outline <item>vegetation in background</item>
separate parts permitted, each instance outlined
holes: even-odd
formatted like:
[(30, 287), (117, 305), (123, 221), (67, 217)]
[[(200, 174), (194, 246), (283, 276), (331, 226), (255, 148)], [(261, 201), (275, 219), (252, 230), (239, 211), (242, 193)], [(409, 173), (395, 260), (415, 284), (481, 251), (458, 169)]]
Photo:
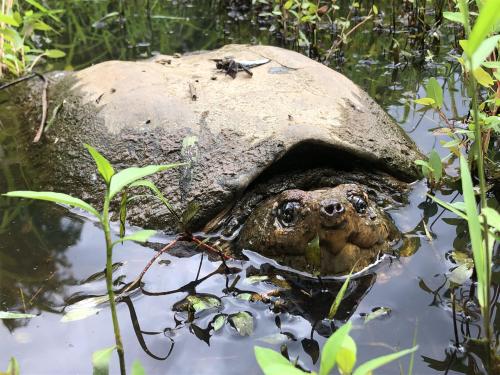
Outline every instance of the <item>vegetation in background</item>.
[[(485, 166), (489, 165), (490, 170), (498, 169), (498, 165), (486, 157), (492, 140), (500, 136), (500, 117), (497, 112), (500, 105), (500, 59), (498, 55), (500, 43), (500, 0), (491, 0), (477, 3), (479, 14), (474, 18), (466, 0), (456, 0), (456, 12), (444, 12), (443, 16), (450, 21), (458, 23), (463, 26), (465, 39), (458, 41), (464, 53), (457, 58), (468, 86), (472, 107), (462, 126), (455, 126), (452, 121), (448, 120), (443, 110), (443, 91), (435, 78), (431, 78), (426, 86), (427, 97), (416, 99), (417, 103), (436, 110), (445, 126), (442, 132), (452, 139), (441, 144), (450, 150), (450, 157), (459, 158), (461, 187), (464, 201), (450, 204), (430, 196), (438, 203), (467, 221), (471, 243), (477, 287), (477, 297), (483, 318), (483, 335), (490, 350), (488, 368), (493, 369), (500, 361), (498, 354), (499, 343), (493, 332), (490, 312), (492, 303), (496, 303), (490, 292), (492, 285), (491, 275), (494, 251), (500, 238), (500, 214), (493, 207), (488, 207), (487, 193), (493, 186), (487, 184)], [(441, 178), (441, 161), (433, 150), (428, 162), (419, 161), (424, 173), (433, 187)], [(465, 264), (456, 268), (450, 276), (451, 281), (457, 284), (462, 284), (472, 275), (470, 268)], [(467, 156), (462, 155), (462, 148), (469, 151)], [(479, 211), (476, 202), (476, 195), (479, 196)], [(479, 184), (474, 187), (474, 176)], [(474, 174), (469, 170), (473, 167)]]
[(61, 10), (50, 10), (43, 6), (38, 2), (34, 0), (2, 0), (0, 11), (0, 80), (3, 74), (9, 74), (15, 76), (20, 76), (31, 71), (44, 57), (51, 58), (60, 58), (66, 56), (63, 51), (56, 49), (43, 49), (43, 45), (51, 43), (48, 35), (58, 32), (53, 27), (60, 27), (61, 22), (58, 16)]
[(139, 181), (148, 176), (177, 166), (176, 164), (164, 165), (152, 165), (140, 168), (132, 167), (116, 172), (109, 162), (96, 150), (89, 145), (85, 145), (95, 162), (98, 170), (106, 185), (103, 207), (101, 212), (82, 200), (62, 193), (25, 191), (13, 191), (2, 195), (9, 197), (16, 197), (49, 201), (81, 209), (98, 219), (104, 231), (106, 246), (106, 283), (112, 318), (116, 345), (110, 348), (104, 349), (95, 353), (93, 359), (94, 369), (107, 368), (109, 362), (110, 354), (116, 349), (119, 359), (121, 375), (126, 373), (124, 352), (116, 309), (116, 303), (112, 277), (113, 269), (112, 255), (114, 246), (125, 241), (145, 242), (156, 232), (151, 230), (142, 230), (127, 236), (122, 235), (119, 240), (112, 241), (109, 212), (111, 200), (122, 191), (135, 182)]

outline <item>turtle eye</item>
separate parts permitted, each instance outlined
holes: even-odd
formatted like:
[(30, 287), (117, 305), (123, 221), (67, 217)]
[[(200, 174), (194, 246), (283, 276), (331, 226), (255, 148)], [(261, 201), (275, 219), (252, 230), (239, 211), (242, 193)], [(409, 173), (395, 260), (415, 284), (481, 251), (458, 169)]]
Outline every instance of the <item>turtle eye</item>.
[(363, 213), (365, 212), (368, 205), (365, 199), (362, 197), (358, 195), (354, 195), (349, 198), (349, 199), (351, 203), (354, 207), (358, 213)]
[(296, 201), (287, 201), (282, 204), (278, 209), (277, 213), (277, 217), (281, 225), (285, 227), (289, 227), (295, 224), (297, 220), (299, 208), (300, 208), (300, 203)]

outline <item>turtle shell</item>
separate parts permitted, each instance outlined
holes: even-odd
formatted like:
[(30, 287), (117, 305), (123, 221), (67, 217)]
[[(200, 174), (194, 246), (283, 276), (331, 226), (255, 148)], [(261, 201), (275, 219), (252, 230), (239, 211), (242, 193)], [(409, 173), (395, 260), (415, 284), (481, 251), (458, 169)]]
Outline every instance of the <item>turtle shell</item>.
[[(419, 177), (414, 161), (423, 156), (400, 127), (365, 92), (343, 75), (296, 52), (269, 46), (228, 45), (217, 50), (178, 57), (158, 56), (154, 60), (132, 62), (110, 61), (98, 64), (74, 73), (53, 75), (49, 89), (49, 111), (63, 103), (50, 128), (40, 143), (30, 146), (29, 153), (39, 172), (38, 187), (73, 194), (94, 203), (99, 201), (104, 185), (99, 180), (95, 166), (82, 143), (87, 143), (99, 150), (117, 169), (133, 166), (186, 162), (190, 165), (156, 175), (151, 178), (179, 212), (184, 211), (190, 201), (200, 205), (192, 228), (200, 228), (234, 202), (257, 177), (269, 172), (278, 161), (289, 160), (288, 166), (307, 168), (319, 163), (348, 168), (360, 165), (369, 170), (382, 170), (401, 180), (410, 181)], [(142, 226), (175, 231), (177, 221), (159, 201), (143, 197), (130, 202), (128, 216), (129, 222)], [(243, 64), (254, 62), (267, 63), (252, 68), (249, 72), (237, 71), (235, 76), (217, 68), (216, 60), (225, 59)], [(33, 108), (26, 113), (39, 113), (39, 108)]]

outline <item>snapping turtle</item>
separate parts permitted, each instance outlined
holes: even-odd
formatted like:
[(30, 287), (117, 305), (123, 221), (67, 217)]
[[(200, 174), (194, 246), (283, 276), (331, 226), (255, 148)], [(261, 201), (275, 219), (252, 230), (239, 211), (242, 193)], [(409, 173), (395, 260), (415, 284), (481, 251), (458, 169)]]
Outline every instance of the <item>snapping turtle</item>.
[[(29, 154), (40, 174), (34, 188), (67, 192), (98, 205), (103, 188), (99, 183), (92, 160), (81, 145), (86, 142), (99, 150), (119, 169), (127, 166), (186, 162), (190, 164), (153, 177), (154, 182), (179, 212), (185, 210), (189, 202), (196, 202), (200, 208), (189, 225), (192, 230), (222, 230), (233, 239), (247, 219), (237, 243), (283, 259), (292, 254), (301, 254), (301, 249), (317, 237), (321, 248), (322, 270), (328, 273), (346, 272), (360, 258), (368, 259), (358, 264), (366, 265), (376, 253), (397, 238), (392, 224), (377, 204), (398, 201), (406, 183), (419, 176), (413, 160), (422, 157), (415, 145), (402, 130), (366, 93), (344, 76), (298, 53), (271, 46), (228, 45), (218, 50), (179, 57), (158, 56), (154, 60), (133, 62), (113, 61), (101, 63), (75, 73), (55, 73), (50, 76), (49, 95), (51, 108), (62, 106), (41, 142), (30, 146)], [(156, 200), (143, 197), (131, 202), (128, 212), (129, 223), (175, 232), (177, 218)], [(230, 56), (237, 61), (270, 61), (252, 69), (253, 75), (240, 73), (233, 78), (217, 70), (214, 62)], [(40, 112), (32, 102), (26, 112), (34, 128)], [(285, 240), (279, 239), (282, 232), (293, 233)], [(307, 262), (300, 260), (291, 263), (301, 268)]]

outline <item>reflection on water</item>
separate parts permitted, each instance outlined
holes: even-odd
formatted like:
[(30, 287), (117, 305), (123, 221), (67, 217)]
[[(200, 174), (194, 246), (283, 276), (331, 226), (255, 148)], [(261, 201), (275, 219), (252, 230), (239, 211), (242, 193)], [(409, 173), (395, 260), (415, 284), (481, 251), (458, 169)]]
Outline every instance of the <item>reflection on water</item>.
[[(335, 322), (323, 320), (343, 281), (326, 278), (317, 279), (284, 269), (253, 253), (248, 254), (249, 260), (222, 262), (183, 245), (173, 253), (162, 255), (145, 276), (140, 290), (135, 290), (117, 306), (128, 365), (139, 358), (149, 374), (172, 372), (213, 374), (260, 373), (253, 356), (253, 345), (262, 345), (286, 352), (291, 359), (298, 358), (303, 367), (317, 370), (319, 350), (338, 323), (351, 317), (355, 327), (352, 334), (358, 345), (359, 363), (399, 348), (411, 347), (415, 329), (420, 348), (415, 360), (414, 373), (485, 373), (481, 366), (482, 348), (463, 341), (465, 336), (479, 337), (481, 325), (478, 307), (473, 303), (474, 287), (469, 283), (456, 291), (457, 332), (455, 336), (452, 316), (451, 293), (445, 274), (456, 265), (450, 255), (452, 250), (468, 251), (467, 227), (464, 223), (426, 198), (426, 187), (420, 182), (411, 187), (408, 206), (389, 211), (400, 229), (419, 244), (417, 251), (402, 252), (401, 257), (384, 257), (380, 263), (352, 282)], [(103, 235), (96, 223), (54, 205), (1, 198), (0, 206), (0, 310), (25, 311), (39, 315), (31, 320), (3, 320), (0, 329), (1, 342), (0, 369), (12, 355), (19, 359), (23, 374), (90, 373), (92, 352), (113, 345), (112, 325), (106, 302), (96, 305), (96, 312), (85, 319), (66, 322), (60, 321), (71, 305), (88, 298), (105, 295), (105, 283), (101, 277), (105, 262)], [(87, 2), (65, 2), (65, 30), (56, 39), (56, 47), (68, 50), (67, 58), (60, 67), (77, 68), (111, 58), (130, 59), (148, 56), (156, 51), (171, 53), (213, 48), (229, 42), (282, 44), (279, 37), (267, 31), (270, 24), (264, 21), (242, 1), (139, 1), (132, 2), (101, 1)], [(369, 26), (355, 34), (341, 56), (339, 69), (366, 90), (399, 122), (425, 153), (435, 147), (444, 157), (446, 152), (428, 130), (436, 127), (438, 119), (431, 112), (421, 112), (408, 100), (423, 95), (422, 80), (435, 75), (444, 87), (446, 112), (453, 118), (464, 116), (468, 107), (456, 67), (447, 55), (452, 49), (453, 34), (444, 27), (440, 42), (426, 50), (410, 29), (398, 24), (401, 30), (395, 34), (387, 32), (388, 15), (374, 33)], [(19, 140), (24, 128), (15, 119), (15, 105), (7, 101), (9, 93), (0, 93), (0, 191), (31, 188), (30, 178), (35, 172), (25, 162), (23, 145)], [(154, 249), (127, 242), (115, 250), (115, 287), (119, 289), (134, 280), (154, 254)], [(177, 307), (192, 295), (213, 295), (220, 303), (214, 308), (192, 313)], [(254, 333), (250, 336), (241, 336), (226, 318), (240, 312), (248, 312), (252, 317)], [(405, 52), (397, 64), (387, 48), (394, 38)], [(380, 306), (391, 312), (364, 324), (364, 316)], [(436, 195), (445, 201), (462, 200), (453, 191), (443, 190)], [(383, 370), (384, 374), (399, 374), (398, 364)], [(452, 345), (456, 340), (467, 349), (457, 352)], [(383, 5), (379, 8), (390, 14), (390, 7)], [(61, 5), (62, 1), (48, 1), (49, 5)], [(158, 242), (167, 242), (172, 239), (158, 237)], [(150, 17), (143, 9), (152, 6)], [(408, 359), (400, 361), (407, 370)], [(113, 362), (112, 374), (118, 370)], [(454, 173), (452, 164), (447, 172)], [(498, 281), (498, 269), (493, 278)]]

